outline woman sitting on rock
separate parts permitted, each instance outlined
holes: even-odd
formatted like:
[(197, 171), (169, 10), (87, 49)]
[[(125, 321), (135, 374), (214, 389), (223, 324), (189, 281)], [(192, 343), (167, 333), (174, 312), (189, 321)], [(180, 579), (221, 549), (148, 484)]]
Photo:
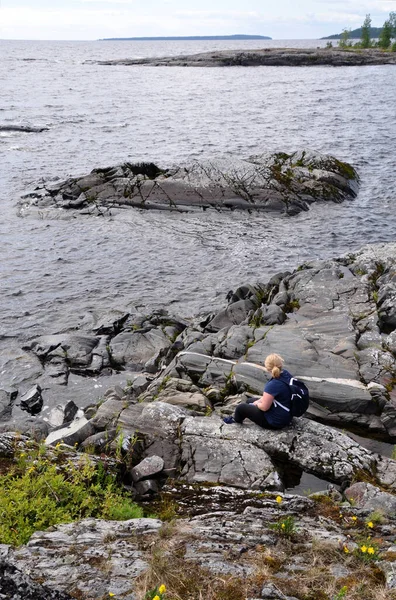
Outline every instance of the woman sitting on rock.
[(269, 429), (280, 429), (288, 425), (292, 421), (291, 409), (291, 395), (289, 384), (292, 376), (283, 366), (284, 361), (280, 355), (272, 354), (265, 359), (264, 368), (267, 372), (271, 373), (272, 378), (266, 383), (262, 397), (248, 399), (246, 403), (242, 403), (237, 406), (233, 418), (232, 416), (223, 418), (223, 421), (228, 424), (237, 423), (242, 424), (246, 417), (261, 427)]

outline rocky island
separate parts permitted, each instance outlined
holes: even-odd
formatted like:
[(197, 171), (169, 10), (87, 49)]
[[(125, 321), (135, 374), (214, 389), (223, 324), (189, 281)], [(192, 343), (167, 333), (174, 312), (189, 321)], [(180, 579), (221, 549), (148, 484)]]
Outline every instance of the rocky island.
[(203, 210), (208, 208), (272, 211), (293, 215), (308, 209), (313, 202), (339, 202), (356, 197), (360, 178), (352, 166), (333, 157), (303, 150), (291, 153), (280, 152), (257, 155), (244, 159), (227, 157), (164, 168), (151, 163), (132, 164), (128, 163), (112, 167), (94, 169), (89, 175), (42, 184), (24, 196), (20, 204), (20, 216), (39, 211), (43, 215), (70, 216), (76, 214), (106, 215), (127, 207), (173, 211)]
[(156, 57), (136, 59), (120, 59), (100, 61), (96, 61), (97, 64), (106, 65), (117, 65), (134, 66), (138, 65), (149, 66), (206, 67), (255, 66), (343, 66), (352, 66), (396, 64), (396, 53), (386, 52), (372, 48), (355, 50), (339, 48), (310, 48), (306, 49), (286, 48), (265, 48), (259, 49), (212, 51), (203, 53), (165, 57)]
[[(163, 583), (167, 590), (162, 596), (218, 599), (228, 597), (238, 600), (332, 600), (336, 599), (393, 600), (396, 596), (396, 461), (370, 449), (347, 434), (349, 429), (393, 443), (396, 438), (396, 244), (368, 246), (358, 252), (325, 261), (310, 261), (291, 272), (281, 272), (268, 281), (251, 283), (229, 292), (223, 309), (188, 321), (165, 312), (116, 314), (113, 310), (79, 331), (61, 332), (27, 341), (18, 359), (20, 371), (0, 394), (0, 465), (4, 473), (23, 452), (25, 462), (36, 440), (46, 444), (49, 461), (98, 461), (123, 478), (124, 484), (151, 516), (119, 521), (89, 518), (34, 532), (29, 542), (17, 548), (8, 543), (0, 546), (0, 590), (11, 590), (9, 597), (31, 600), (58, 599), (101, 600), (108, 597), (127, 600), (141, 600)], [(270, 351), (282, 354), (290, 371), (308, 384), (311, 397), (309, 412), (281, 431), (262, 430), (254, 424), (226, 425), (221, 419), (250, 393), (260, 393), (268, 375), (256, 367)], [(74, 373), (89, 378), (114, 377), (114, 382), (97, 402), (91, 402), (72, 385), (68, 404), (59, 405), (59, 390), (69, 388)], [(315, 474), (322, 488), (305, 496), (293, 494), (287, 481), (291, 472)]]

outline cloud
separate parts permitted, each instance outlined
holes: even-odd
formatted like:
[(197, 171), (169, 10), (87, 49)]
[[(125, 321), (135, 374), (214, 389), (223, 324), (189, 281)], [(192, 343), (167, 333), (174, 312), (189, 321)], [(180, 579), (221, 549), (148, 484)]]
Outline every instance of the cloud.
[(290, 18), (281, 17), (276, 19), (276, 22), (287, 24), (293, 23), (310, 24), (328, 24), (335, 23), (333, 24), (354, 23), (362, 19), (362, 15), (355, 13), (345, 13), (329, 11), (328, 12), (314, 13), (308, 13)]
[(211, 0), (191, 1), (183, 4), (181, 0), (148, 0), (144, 3), (137, 0), (73, 0), (52, 2), (45, 0), (46, 6), (40, 4), (43, 0), (28, 5), (29, 0), (9, 0), (9, 7), (5, 1), (1, 6), (0, 37), (7, 39), (94, 39), (106, 37), (127, 37), (181, 35), (207, 35), (239, 33), (258, 33), (285, 38), (301, 37), (314, 38), (319, 34), (326, 35), (332, 24), (338, 29), (359, 26), (368, 12), (372, 15), (374, 25), (382, 25), (391, 10), (396, 10), (396, 0), (304, 0), (292, 7), (287, 0), (278, 0), (272, 3), (255, 0), (248, 0), (243, 4), (238, 0), (219, 0), (215, 3)]
[(167, 27), (172, 27), (172, 23), (162, 15), (155, 17), (145, 14), (137, 14), (133, 8), (81, 8), (72, 10), (65, 8), (37, 9), (21, 6), (10, 8), (4, 6), (1, 10), (1, 20), (0, 37), (7, 39), (69, 39), (96, 39), (102, 37), (127, 37), (135, 35), (146, 35), (142, 31), (150, 31), (149, 35), (157, 35), (154, 31), (160, 31)]
[(192, 10), (185, 10), (181, 11), (176, 11), (175, 14), (176, 17), (187, 18), (195, 18), (195, 17), (207, 19), (219, 19), (219, 18), (227, 20), (228, 19), (243, 19), (247, 18), (250, 19), (259, 17), (259, 13), (256, 11), (214, 11)]
[(112, 5), (116, 4), (129, 5), (135, 5), (136, 7), (136, 1), (134, 0), (78, 0), (79, 2), (83, 4), (87, 3), (96, 4), (107, 4)]
[(371, 13), (388, 12), (396, 9), (396, 0), (367, 0), (363, 1), (357, 0), (315, 0), (320, 4), (330, 5), (333, 4), (339, 5), (341, 12), (348, 12), (352, 10), (357, 10), (361, 14)]

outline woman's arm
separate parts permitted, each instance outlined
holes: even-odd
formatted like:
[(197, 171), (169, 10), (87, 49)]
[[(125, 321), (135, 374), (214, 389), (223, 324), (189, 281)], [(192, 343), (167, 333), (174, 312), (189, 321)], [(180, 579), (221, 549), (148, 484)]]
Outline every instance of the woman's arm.
[(260, 410), (265, 411), (269, 410), (274, 400), (274, 396), (271, 395), (266, 392), (264, 392), (261, 398), (260, 398), (252, 404), (257, 406)]

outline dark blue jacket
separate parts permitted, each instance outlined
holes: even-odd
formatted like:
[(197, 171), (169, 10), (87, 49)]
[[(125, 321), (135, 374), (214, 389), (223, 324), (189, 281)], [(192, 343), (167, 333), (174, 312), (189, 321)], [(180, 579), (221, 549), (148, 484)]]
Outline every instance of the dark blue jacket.
[(281, 428), (286, 426), (292, 421), (292, 416), (290, 411), (291, 405), (291, 392), (288, 385), (292, 376), (286, 369), (282, 370), (279, 378), (271, 378), (265, 386), (264, 391), (274, 397), (274, 401), (268, 411), (265, 411), (265, 416), (269, 424), (275, 428)]

